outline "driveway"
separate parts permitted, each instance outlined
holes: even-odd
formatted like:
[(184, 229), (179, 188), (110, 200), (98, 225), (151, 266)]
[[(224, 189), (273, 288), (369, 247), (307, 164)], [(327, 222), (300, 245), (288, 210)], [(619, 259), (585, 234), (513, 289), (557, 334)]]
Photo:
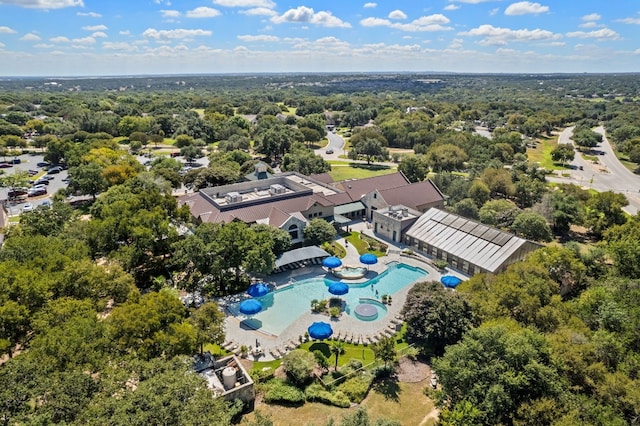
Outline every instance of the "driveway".
[[(326, 147), (321, 149), (315, 150), (314, 153), (320, 156), (326, 160), (345, 160), (339, 158), (340, 155), (344, 155), (346, 153), (344, 152), (345, 140), (339, 134), (328, 131), (327, 134), (328, 143)], [(328, 154), (327, 151), (334, 151), (330, 154)]]
[[(576, 151), (576, 158), (570, 163), (572, 170), (562, 170), (560, 174), (568, 174), (568, 177), (562, 177), (558, 175), (553, 177), (548, 177), (549, 181), (560, 183), (573, 183), (582, 187), (594, 189), (600, 191), (611, 191), (625, 195), (630, 203), (623, 209), (628, 213), (634, 215), (640, 210), (640, 176), (636, 175), (627, 169), (617, 158), (607, 138), (603, 127), (599, 126), (593, 130), (603, 135), (603, 142), (596, 148), (604, 154), (597, 156), (597, 162), (585, 160), (580, 153)], [(558, 143), (573, 144), (572, 138), (574, 127), (568, 127), (559, 134)], [(581, 165), (584, 170), (579, 170)]]

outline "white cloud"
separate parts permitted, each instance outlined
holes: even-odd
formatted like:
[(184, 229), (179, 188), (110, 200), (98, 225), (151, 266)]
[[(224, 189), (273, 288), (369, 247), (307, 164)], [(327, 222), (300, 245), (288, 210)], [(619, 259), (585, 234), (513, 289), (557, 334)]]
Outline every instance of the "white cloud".
[(549, 6), (544, 6), (539, 3), (535, 3), (527, 1), (522, 1), (509, 5), (505, 10), (505, 15), (512, 16), (530, 14), (537, 14), (549, 12)]
[(580, 31), (566, 33), (567, 37), (578, 38), (593, 38), (601, 40), (606, 40), (604, 39), (613, 40), (617, 40), (621, 38), (618, 33), (608, 28), (601, 29), (588, 32)]
[(102, 17), (102, 15), (98, 13), (94, 12), (77, 12), (77, 16), (85, 16), (89, 17), (98, 18)]
[(262, 7), (267, 8), (274, 8), (276, 4), (270, 0), (213, 0), (213, 3), (220, 6), (227, 7), (253, 8), (258, 8)]
[(450, 49), (461, 49), (463, 46), (463, 39), (455, 38), (451, 41), (451, 42), (448, 47)]
[(363, 5), (364, 8), (375, 8), (377, 7), (377, 3), (372, 2), (368, 2)]
[(592, 21), (587, 21), (589, 22), (585, 22), (579, 25), (580, 28), (594, 28), (598, 26), (598, 25), (596, 22)]
[(0, 34), (15, 34), (16, 32), (16, 31), (9, 27), (5, 26), (0, 26)]
[(108, 27), (104, 25), (97, 25), (93, 26), (83, 26), (82, 29), (88, 31), (103, 31), (108, 29)]
[(221, 15), (221, 12), (216, 9), (208, 7), (198, 7), (194, 9), (186, 12), (185, 16), (189, 18), (210, 18), (215, 17)]
[(457, 10), (461, 7), (454, 4), (450, 4), (445, 7), (444, 8), (445, 11), (452, 11)]
[(280, 40), (280, 38), (276, 36), (268, 35), (240, 35), (236, 37), (239, 38), (237, 39), (247, 42), (276, 42)]
[(592, 13), (592, 14), (585, 15), (580, 19), (585, 22), (593, 21), (597, 21), (601, 19), (601, 15), (600, 15), (596, 13)]
[(180, 16), (181, 15), (179, 11), (175, 10), (160, 10), (160, 12), (163, 18), (176, 18)]
[(483, 45), (505, 45), (511, 42), (544, 41), (556, 40), (563, 37), (559, 34), (555, 34), (550, 31), (538, 29), (530, 30), (526, 29), (518, 30), (496, 27), (486, 24), (473, 29), (469, 31), (459, 33), (458, 35), (480, 37), (484, 37), (479, 43)]
[(103, 32), (99, 31), (91, 34), (92, 37), (97, 38), (107, 38), (107, 34)]
[(69, 40), (73, 43), (84, 45), (85, 44), (93, 44), (96, 42), (95, 38), (91, 36), (86, 36), (88, 37), (79, 38), (75, 38), (71, 40)]
[(37, 34), (32, 33), (28, 33), (26, 34), (20, 38), (20, 40), (25, 41), (36, 41), (41, 40), (41, 36), (40, 38)]
[(38, 43), (40, 44), (35, 44), (34, 47), (36, 48), (49, 49), (54, 47), (56, 46), (52, 44)]
[(324, 11), (314, 12), (314, 9), (304, 6), (300, 6), (295, 9), (290, 9), (281, 15), (272, 17), (271, 20), (274, 23), (279, 24), (287, 22), (290, 23), (309, 23), (326, 27), (333, 27), (350, 28), (351, 24), (345, 22), (331, 14), (331, 12)]
[(267, 8), (261, 7), (259, 8), (255, 8), (239, 11), (240, 14), (243, 14), (251, 16), (274, 16), (278, 14), (274, 10)]
[(0, 42), (0, 48), (4, 48), (5, 46), (5, 44)]
[(620, 22), (628, 24), (640, 25), (640, 18), (633, 18), (629, 17), (631, 18), (626, 18), (617, 20), (617, 22)]
[(132, 33), (128, 30), (123, 30), (118, 32), (120, 33), (118, 34), (123, 35), (129, 35)]
[(70, 41), (70, 39), (66, 37), (62, 36), (59, 36), (51, 38), (48, 40), (54, 43), (66, 43)]
[(163, 30), (158, 30), (151, 28), (145, 30), (142, 35), (147, 38), (158, 40), (181, 39), (194, 37), (199, 36), (210, 36), (212, 33), (212, 31), (199, 29), (185, 29)]
[(9, 4), (27, 8), (42, 9), (57, 9), (69, 7), (84, 7), (84, 3), (83, 0), (0, 0), (0, 4)]
[(389, 19), (402, 20), (407, 19), (407, 16), (403, 11), (399, 10), (395, 10), (391, 12), (390, 12), (388, 16)]
[(114, 50), (130, 52), (134, 52), (139, 51), (138, 47), (125, 42), (104, 42), (103, 41), (102, 46), (103, 49)]
[(447, 17), (441, 14), (435, 14), (433, 15), (421, 17), (409, 23), (394, 23), (387, 19), (379, 18), (366, 18), (361, 20), (360, 24), (365, 27), (384, 26), (405, 31), (414, 32), (439, 31), (450, 30), (450, 27), (445, 27), (450, 21)]

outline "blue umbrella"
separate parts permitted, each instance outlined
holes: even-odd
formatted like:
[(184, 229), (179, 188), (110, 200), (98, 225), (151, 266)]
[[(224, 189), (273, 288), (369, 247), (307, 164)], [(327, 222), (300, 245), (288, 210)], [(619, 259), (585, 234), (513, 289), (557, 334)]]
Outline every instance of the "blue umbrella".
[(247, 291), (248, 294), (253, 297), (261, 297), (269, 293), (269, 288), (266, 284), (262, 282), (260, 282), (250, 285)]
[(326, 339), (332, 335), (333, 331), (331, 327), (328, 323), (322, 322), (315, 322), (310, 326), (308, 328), (308, 332), (310, 337), (314, 339)]
[(446, 287), (450, 288), (454, 288), (458, 286), (462, 281), (460, 278), (450, 275), (446, 275), (446, 276), (441, 277), (440, 282)]
[(331, 283), (328, 288), (329, 293), (333, 294), (334, 295), (344, 295), (348, 293), (349, 291), (349, 286), (346, 284), (342, 282), (337, 281)]
[(369, 253), (365, 253), (360, 256), (360, 262), (367, 265), (372, 265), (377, 263), (378, 261), (378, 257), (373, 254)]
[(242, 314), (249, 315), (253, 315), (261, 311), (263, 307), (261, 301), (254, 299), (249, 299), (242, 301), (239, 305), (239, 310)]
[(342, 265), (342, 261), (338, 258), (334, 256), (330, 256), (330, 257), (325, 258), (322, 263), (323, 266), (332, 269), (336, 268)]

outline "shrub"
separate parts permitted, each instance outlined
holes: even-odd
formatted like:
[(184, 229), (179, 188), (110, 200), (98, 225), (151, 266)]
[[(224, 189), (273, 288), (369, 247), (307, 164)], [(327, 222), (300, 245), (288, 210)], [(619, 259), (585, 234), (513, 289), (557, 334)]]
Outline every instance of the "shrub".
[(338, 386), (338, 392), (342, 392), (347, 395), (350, 400), (355, 403), (360, 403), (367, 395), (374, 378), (370, 373), (362, 373), (346, 380), (346, 381)]
[(343, 408), (346, 408), (350, 406), (350, 402), (349, 397), (340, 391), (331, 392), (324, 389), (321, 385), (316, 383), (307, 387), (305, 391), (307, 401), (319, 402)]
[(250, 374), (255, 383), (260, 383), (265, 382), (273, 378), (275, 373), (274, 369), (270, 367), (260, 369), (256, 369), (252, 370)]
[(264, 401), (268, 403), (287, 405), (302, 405), (305, 401), (305, 395), (303, 391), (296, 387), (288, 384), (275, 378), (265, 385), (265, 392)]
[(445, 269), (447, 267), (448, 263), (446, 260), (436, 260), (432, 262), (435, 268), (442, 270)]
[(331, 318), (336, 318), (340, 317), (341, 313), (341, 309), (338, 307), (333, 307), (329, 310)]

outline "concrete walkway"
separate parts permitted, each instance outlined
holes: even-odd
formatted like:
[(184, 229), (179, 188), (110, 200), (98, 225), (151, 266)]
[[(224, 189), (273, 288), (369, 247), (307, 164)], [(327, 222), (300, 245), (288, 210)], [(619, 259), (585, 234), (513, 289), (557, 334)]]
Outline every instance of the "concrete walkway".
[[(310, 309), (300, 317), (295, 319), (292, 323), (277, 336), (262, 331), (243, 328), (241, 322), (245, 318), (238, 318), (228, 313), (225, 320), (226, 332), (226, 340), (234, 342), (238, 347), (243, 345), (254, 348), (258, 345), (262, 348), (262, 354), (258, 356), (249, 355), (249, 359), (262, 361), (266, 361), (274, 359), (273, 353), (289, 351), (299, 344), (301, 338), (305, 333), (309, 325), (316, 321), (330, 321), (328, 316), (312, 313)], [(387, 314), (379, 319), (372, 321), (362, 321), (354, 317), (344, 314), (337, 320), (331, 320), (334, 335), (352, 335), (356, 338), (375, 335), (390, 329), (391, 322), (396, 320), (402, 310), (408, 291), (413, 286), (409, 285), (393, 295), (393, 303), (387, 306)], [(351, 282), (364, 282), (387, 269), (387, 264), (396, 261), (421, 268), (428, 272), (427, 280), (439, 280), (441, 276), (439, 272), (432, 267), (430, 261), (423, 257), (417, 256), (401, 256), (400, 252), (405, 246), (384, 241), (390, 248), (388, 255), (380, 258), (378, 263), (369, 267), (369, 271), (363, 279)], [(264, 281), (278, 288), (292, 284), (298, 280), (314, 277), (327, 276), (327, 270), (320, 265), (312, 265), (292, 271), (286, 271), (270, 276)], [(343, 265), (356, 266), (361, 266), (356, 248), (341, 238), (336, 241), (346, 248), (348, 254), (342, 259)], [(357, 223), (348, 227), (353, 231), (363, 232), (372, 237), (372, 232), (367, 227), (367, 223)]]

